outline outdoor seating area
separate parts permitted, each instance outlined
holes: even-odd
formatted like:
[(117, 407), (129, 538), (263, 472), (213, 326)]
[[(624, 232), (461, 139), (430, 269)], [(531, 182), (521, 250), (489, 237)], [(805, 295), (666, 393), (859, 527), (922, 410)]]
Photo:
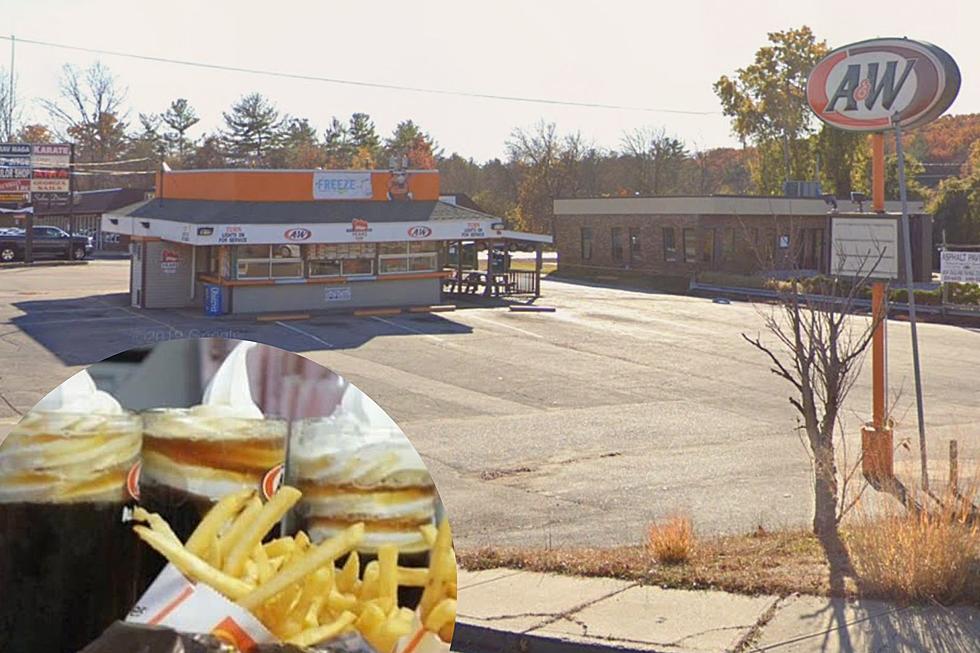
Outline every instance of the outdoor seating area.
[[(498, 242), (481, 243), (461, 241), (450, 242), (446, 250), (447, 255), (442, 290), (446, 295), (496, 298), (514, 296), (520, 296), (536, 298), (540, 296), (540, 282), (542, 262), (541, 243), (547, 239), (534, 235), (525, 235), (520, 238), (505, 239)], [(534, 246), (534, 269), (511, 269), (512, 253), (520, 246), (526, 246), (529, 240)], [(487, 253), (481, 258), (481, 250)]]

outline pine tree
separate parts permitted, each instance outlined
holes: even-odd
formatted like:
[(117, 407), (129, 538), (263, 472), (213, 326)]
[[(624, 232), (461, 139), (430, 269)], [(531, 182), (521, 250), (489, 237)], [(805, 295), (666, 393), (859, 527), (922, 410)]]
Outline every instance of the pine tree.
[(222, 135), (227, 159), (234, 165), (248, 167), (259, 167), (265, 165), (270, 154), (282, 145), (284, 134), (284, 122), (275, 106), (258, 93), (252, 93), (244, 97), (232, 107), (231, 111), (222, 113), (227, 127)]
[(165, 136), (174, 152), (183, 160), (193, 143), (186, 135), (187, 131), (201, 120), (185, 98), (178, 98), (172, 102), (169, 108), (161, 116), (162, 121), (171, 129)]

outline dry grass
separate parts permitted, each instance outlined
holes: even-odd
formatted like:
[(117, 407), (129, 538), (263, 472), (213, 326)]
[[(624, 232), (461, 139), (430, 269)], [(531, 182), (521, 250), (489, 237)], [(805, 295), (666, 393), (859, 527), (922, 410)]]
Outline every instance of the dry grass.
[(651, 531), (648, 545), (607, 548), (579, 548), (538, 549), (500, 547), (459, 550), (459, 566), (472, 571), (502, 567), (574, 575), (620, 578), (668, 588), (713, 589), (752, 595), (764, 594), (785, 596), (795, 593), (828, 596), (859, 597), (914, 602), (962, 603), (980, 607), (980, 531), (976, 523), (970, 525), (963, 512), (947, 508), (916, 516), (897, 512), (858, 519), (841, 532), (850, 552), (857, 577), (845, 579), (843, 589), (832, 593), (826, 556), (817, 538), (807, 531), (758, 532), (744, 535), (698, 538), (695, 542), (689, 520), (682, 518), (656, 525)]
[[(510, 547), (491, 547), (458, 551), (459, 563), (464, 569), (475, 570), (503, 567), (575, 575), (620, 578), (664, 587), (694, 589), (714, 589), (754, 595), (763, 594), (787, 595), (796, 592), (821, 595), (829, 593), (828, 568), (819, 543), (808, 531), (792, 531), (699, 539), (686, 564), (661, 564), (648, 546), (629, 546), (610, 548), (583, 548), (533, 549)], [(848, 586), (848, 596), (854, 595), (854, 586)]]
[(864, 592), (901, 601), (980, 602), (980, 523), (970, 521), (968, 513), (964, 508), (975, 500), (977, 492), (971, 491), (959, 497), (947, 493), (937, 501), (923, 496), (919, 502), (927, 508), (919, 513), (910, 513), (897, 509), (873, 516), (862, 514), (847, 534), (848, 547)]
[(662, 521), (652, 524), (648, 531), (648, 546), (655, 560), (661, 564), (672, 565), (687, 563), (690, 559), (695, 546), (695, 536), (692, 522), (690, 517), (682, 515), (673, 515)]

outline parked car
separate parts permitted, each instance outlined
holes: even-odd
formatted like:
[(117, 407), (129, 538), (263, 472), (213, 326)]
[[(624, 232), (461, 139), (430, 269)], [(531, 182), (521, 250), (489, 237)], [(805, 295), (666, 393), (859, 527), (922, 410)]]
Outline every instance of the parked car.
[[(32, 242), (32, 253), (34, 257), (61, 257), (71, 260), (82, 260), (91, 254), (93, 250), (92, 237), (80, 235), (71, 236), (66, 232), (58, 227), (42, 225), (37, 225), (32, 228), (33, 237)], [(22, 229), (5, 229), (0, 235), (0, 262), (9, 262), (23, 259), (26, 241), (26, 231)]]

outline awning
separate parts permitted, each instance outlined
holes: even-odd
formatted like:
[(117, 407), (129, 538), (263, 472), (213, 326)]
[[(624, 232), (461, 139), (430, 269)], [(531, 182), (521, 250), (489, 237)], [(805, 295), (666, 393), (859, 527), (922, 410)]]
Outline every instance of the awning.
[(243, 244), (332, 243), (513, 239), (551, 244), (551, 237), (502, 229), (503, 223), (500, 218), (440, 201), (387, 201), (239, 202), (231, 201), (170, 199), (150, 200), (104, 214), (101, 227), (103, 231), (198, 245)]

